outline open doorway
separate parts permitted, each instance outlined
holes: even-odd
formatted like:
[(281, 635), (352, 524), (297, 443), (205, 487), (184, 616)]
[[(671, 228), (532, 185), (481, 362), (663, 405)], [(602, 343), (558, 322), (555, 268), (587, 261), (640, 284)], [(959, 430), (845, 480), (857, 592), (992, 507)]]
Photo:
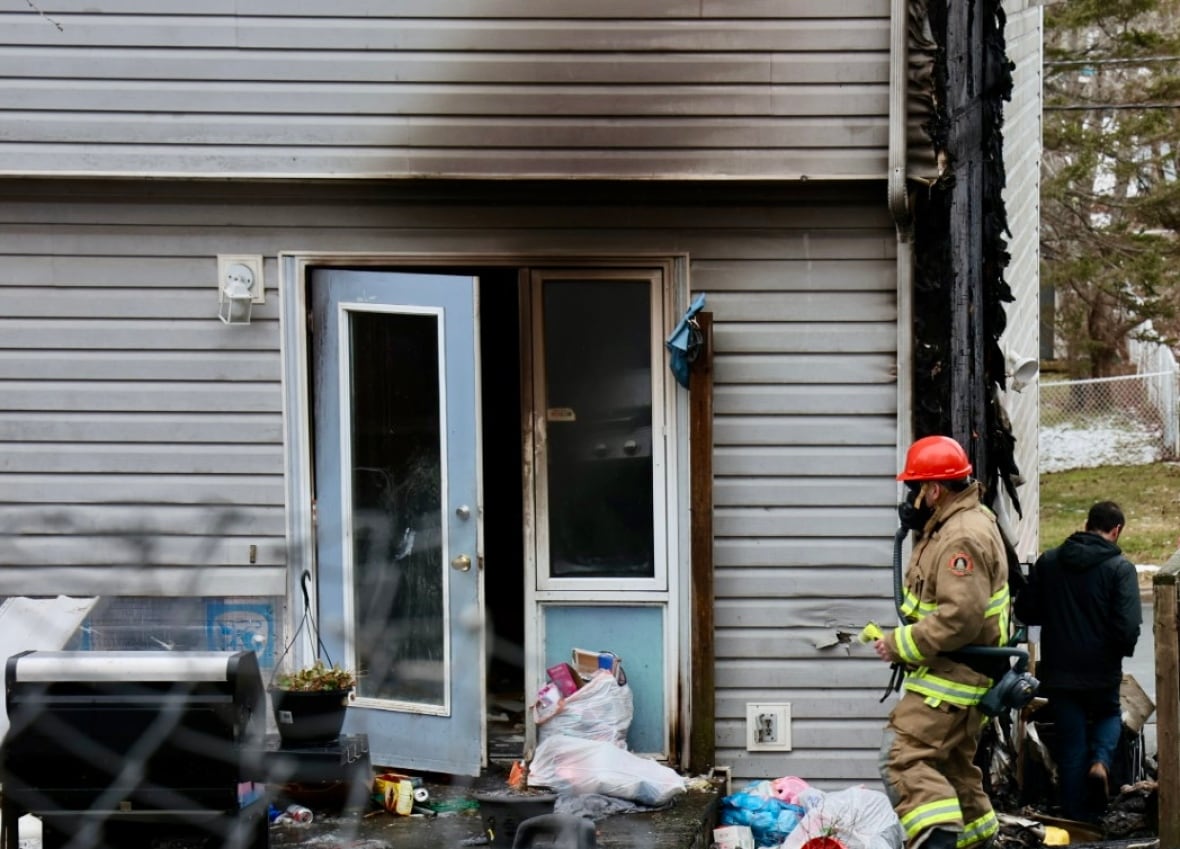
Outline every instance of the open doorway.
[[(661, 369), (670, 264), (567, 266), (414, 264), (295, 255), (284, 257), (286, 326), (308, 323), (306, 334), (290, 333), (287, 357), (294, 375), (286, 397), (293, 420), (291, 478), (294, 535), (313, 528), (314, 558), (293, 549), (292, 575), (315, 568), (320, 625), (333, 654), (369, 673), (346, 719), (350, 733), (368, 733), (374, 763), (413, 770), (475, 776), (483, 764), (520, 759), (529, 743), (528, 703), (546, 669), (569, 658), (574, 648), (614, 652), (629, 663), (637, 710), (627, 741), (637, 751), (664, 756), (670, 752), (668, 717), (675, 715), (677, 514), (666, 507), (676, 485), (666, 453), (677, 442), (666, 417), (674, 396)], [(426, 501), (399, 509), (403, 483)], [(366, 545), (370, 527), (382, 531), (385, 547)], [(368, 487), (375, 468), (384, 486)], [(382, 607), (383, 589), (396, 603)]]
[(521, 407), (520, 296), (516, 269), (482, 269), (477, 272), (480, 282), (480, 344), (482, 419), (481, 425), (483, 497), (487, 734), (489, 763), (520, 759), (524, 749), (526, 712), (529, 700), (525, 687), (524, 573), (525, 567), (522, 474), (523, 464)]

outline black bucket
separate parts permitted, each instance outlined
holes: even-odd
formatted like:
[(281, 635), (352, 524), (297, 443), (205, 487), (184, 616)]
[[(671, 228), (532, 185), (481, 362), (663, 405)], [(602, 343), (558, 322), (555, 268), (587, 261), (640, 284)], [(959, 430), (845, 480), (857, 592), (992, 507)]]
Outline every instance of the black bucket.
[(477, 794), (473, 795), (478, 803), (484, 831), (489, 837), (490, 845), (502, 849), (512, 849), (517, 829), (521, 822), (534, 817), (553, 813), (556, 794), (539, 794), (533, 795), (498, 793)]

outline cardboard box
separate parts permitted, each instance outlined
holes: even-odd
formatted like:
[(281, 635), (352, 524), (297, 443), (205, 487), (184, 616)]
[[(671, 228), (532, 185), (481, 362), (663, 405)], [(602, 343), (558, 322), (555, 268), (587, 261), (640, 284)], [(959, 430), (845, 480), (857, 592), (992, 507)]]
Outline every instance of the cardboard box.
[(1120, 690), (1120, 700), (1122, 712), (1123, 725), (1135, 734), (1139, 734), (1155, 709), (1155, 705), (1133, 676), (1129, 674), (1123, 674)]
[(619, 683), (626, 683), (622, 673), (622, 661), (615, 653), (607, 651), (592, 651), (575, 648), (572, 651), (572, 665), (583, 682), (589, 680), (598, 670), (603, 669), (612, 673)]
[(716, 849), (756, 849), (750, 826), (733, 825), (714, 828), (713, 833), (713, 838)]

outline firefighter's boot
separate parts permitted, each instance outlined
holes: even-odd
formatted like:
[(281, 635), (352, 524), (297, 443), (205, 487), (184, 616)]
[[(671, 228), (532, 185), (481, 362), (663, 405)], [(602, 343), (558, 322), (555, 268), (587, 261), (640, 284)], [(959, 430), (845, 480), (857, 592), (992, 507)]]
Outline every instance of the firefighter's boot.
[(957, 840), (959, 836), (958, 832), (940, 828), (934, 828), (927, 832), (924, 838), (919, 841), (916, 845), (917, 849), (956, 849)]

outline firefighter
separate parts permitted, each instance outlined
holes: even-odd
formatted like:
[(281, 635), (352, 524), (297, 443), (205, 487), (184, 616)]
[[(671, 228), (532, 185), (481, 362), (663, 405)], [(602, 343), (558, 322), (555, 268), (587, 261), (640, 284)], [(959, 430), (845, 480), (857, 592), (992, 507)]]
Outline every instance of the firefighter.
[(994, 515), (981, 502), (981, 486), (971, 476), (973, 469), (961, 445), (947, 436), (930, 436), (915, 441), (908, 451), (904, 469), (896, 478), (906, 483), (907, 498), (898, 508), (904, 525), (916, 532), (899, 606), (904, 623), (873, 643), (880, 659), (904, 668), (900, 699), (890, 714), (881, 749), (880, 766), (886, 790), (905, 831), (908, 849), (962, 849), (982, 844), (998, 832), (998, 821), (982, 785), (982, 772), (973, 763), (985, 717), (977, 704), (1003, 670), (995, 658), (954, 654), (968, 645), (1000, 646), (1008, 643), (1010, 604), (1006, 554)]

